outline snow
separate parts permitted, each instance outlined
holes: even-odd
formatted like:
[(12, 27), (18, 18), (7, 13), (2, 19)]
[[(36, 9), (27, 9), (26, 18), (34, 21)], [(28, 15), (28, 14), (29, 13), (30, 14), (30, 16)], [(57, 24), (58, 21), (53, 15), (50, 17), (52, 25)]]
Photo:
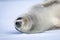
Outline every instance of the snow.
[(30, 10), (28, 9), (33, 5), (40, 3), (42, 3), (43, 0), (32, 0), (34, 1), (31, 0), (27, 1), (29, 0), (24, 1), (26, 0), (22, 1), (23, 0), (19, 1), (15, 0), (17, 1), (9, 1), (5, 0), (7, 1), (0, 1), (0, 40), (60, 40), (60, 30), (56, 30), (48, 31), (42, 33), (32, 34), (27, 34), (18, 32), (14, 27), (15, 27), (14, 24), (15, 19), (20, 15), (26, 13), (28, 11), (26, 10)]

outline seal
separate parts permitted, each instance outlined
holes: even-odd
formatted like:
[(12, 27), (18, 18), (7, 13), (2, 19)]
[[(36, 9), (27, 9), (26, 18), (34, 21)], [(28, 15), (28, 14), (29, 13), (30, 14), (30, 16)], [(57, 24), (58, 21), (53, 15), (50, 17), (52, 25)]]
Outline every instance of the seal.
[(31, 10), (30, 10), (25, 14), (22, 16), (18, 17), (15, 21), (15, 28), (19, 31), (25, 33), (40, 33), (48, 30), (55, 29), (59, 29), (60, 27), (60, 0), (45, 0), (42, 4), (38, 4), (34, 6), (32, 6)]

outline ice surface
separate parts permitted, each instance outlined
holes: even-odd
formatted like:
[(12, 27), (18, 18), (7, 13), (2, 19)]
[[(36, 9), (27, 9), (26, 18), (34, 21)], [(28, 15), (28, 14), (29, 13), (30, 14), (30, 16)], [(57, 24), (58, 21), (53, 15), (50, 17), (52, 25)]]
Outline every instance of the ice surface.
[(33, 5), (40, 3), (42, 3), (43, 0), (28, 0), (30, 1), (26, 0), (27, 1), (23, 0), (25, 1), (20, 0), (22, 1), (0, 1), (0, 40), (60, 40), (60, 30), (49, 31), (47, 32), (35, 34), (27, 34), (21, 33), (15, 30), (14, 26), (14, 22), (15, 20), (18, 16), (27, 12), (28, 9), (29, 11), (29, 8)]

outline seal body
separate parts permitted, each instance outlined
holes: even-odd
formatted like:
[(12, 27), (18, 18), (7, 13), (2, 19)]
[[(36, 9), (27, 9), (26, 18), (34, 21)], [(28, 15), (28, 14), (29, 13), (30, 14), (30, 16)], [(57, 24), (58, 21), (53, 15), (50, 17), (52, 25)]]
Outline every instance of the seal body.
[(15, 28), (19, 31), (26, 33), (38, 33), (43, 32), (48, 30), (60, 28), (60, 0), (46, 0), (44, 3), (40, 4), (38, 4), (32, 7), (31, 10), (28, 11), (26, 15), (25, 13), (24, 15), (17, 18), (15, 22)]

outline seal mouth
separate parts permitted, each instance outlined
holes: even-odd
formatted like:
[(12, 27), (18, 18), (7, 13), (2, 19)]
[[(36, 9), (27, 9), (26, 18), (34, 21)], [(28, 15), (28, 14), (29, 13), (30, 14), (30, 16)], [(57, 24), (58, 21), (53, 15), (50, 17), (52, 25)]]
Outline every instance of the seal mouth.
[(24, 32), (15, 27), (16, 30), (22, 33), (24, 33)]

